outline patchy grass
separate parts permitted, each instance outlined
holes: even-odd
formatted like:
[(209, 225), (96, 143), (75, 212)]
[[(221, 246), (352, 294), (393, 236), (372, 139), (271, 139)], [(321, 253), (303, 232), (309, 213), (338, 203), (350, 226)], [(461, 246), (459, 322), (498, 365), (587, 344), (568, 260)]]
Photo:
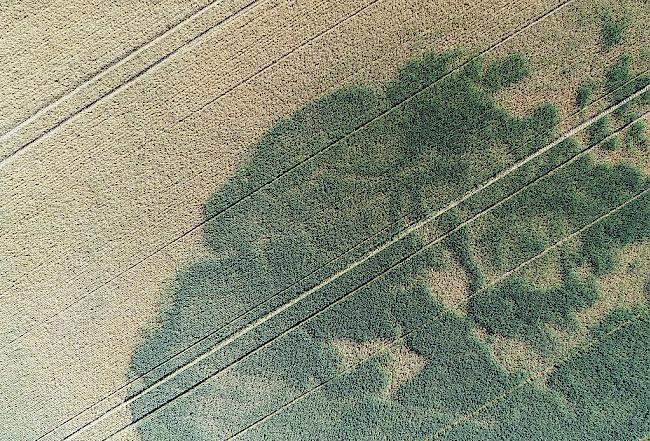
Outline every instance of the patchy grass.
[(392, 344), (386, 340), (372, 340), (360, 342), (348, 339), (333, 340), (332, 344), (342, 358), (344, 368), (348, 368), (362, 362), (367, 359), (377, 351), (384, 350), (389, 354), (389, 359), (386, 367), (390, 376), (390, 380), (384, 391), (386, 395), (390, 396), (403, 384), (418, 375), (424, 368), (426, 364), (426, 359), (402, 344)]
[(450, 263), (441, 268), (428, 270), (429, 285), (433, 295), (444, 305), (451, 310), (454, 310), (460, 313), (466, 313), (465, 309), (466, 301), (471, 294), (471, 280), (464, 266), (455, 259), (450, 259)]
[[(647, 390), (650, 380), (650, 323), (646, 315), (643, 319), (631, 323), (618, 332), (602, 336), (600, 342), (572, 356), (551, 373), (547, 380), (548, 386), (534, 382), (522, 386), (483, 412), (483, 418), (494, 422), (488, 426), (473, 418), (462, 421), (455, 427), (437, 439), (459, 441), (508, 439), (521, 441), (533, 439), (558, 440), (592, 439), (625, 440), (639, 439), (648, 432), (647, 408), (648, 402)], [(624, 310), (607, 317), (611, 324), (618, 324), (626, 318), (632, 317), (638, 310)]]
[(637, 121), (630, 125), (626, 133), (626, 147), (630, 149), (637, 149), (643, 151), (647, 151), (649, 144), (648, 137), (646, 133), (646, 124), (642, 121)]
[(589, 127), (588, 131), (589, 133), (589, 144), (596, 144), (605, 139), (611, 132), (609, 125), (609, 118), (605, 117), (601, 117)]
[(617, 267), (607, 274), (597, 280), (598, 288), (600, 294), (598, 302), (578, 313), (578, 318), (581, 323), (589, 327), (594, 326), (615, 309), (621, 306), (631, 308), (646, 305), (650, 297), (650, 293), (648, 289), (650, 278), (650, 242), (646, 241), (639, 243), (627, 245), (620, 254), (619, 261)]
[(617, 150), (620, 146), (620, 141), (618, 137), (617, 136), (613, 136), (604, 141), (601, 147), (605, 150), (609, 151), (613, 151)]

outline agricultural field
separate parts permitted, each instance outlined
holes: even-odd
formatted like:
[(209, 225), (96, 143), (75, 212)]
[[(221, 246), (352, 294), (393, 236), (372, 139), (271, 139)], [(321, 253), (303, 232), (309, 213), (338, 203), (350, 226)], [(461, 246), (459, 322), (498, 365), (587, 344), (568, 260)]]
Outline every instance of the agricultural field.
[(429, 1), (411, 0), (270, 0), (93, 2), (7, 1), (0, 9), (0, 168), (0, 440), (163, 440), (646, 440), (650, 435), (650, 45), (650, 9), (644, 0)]

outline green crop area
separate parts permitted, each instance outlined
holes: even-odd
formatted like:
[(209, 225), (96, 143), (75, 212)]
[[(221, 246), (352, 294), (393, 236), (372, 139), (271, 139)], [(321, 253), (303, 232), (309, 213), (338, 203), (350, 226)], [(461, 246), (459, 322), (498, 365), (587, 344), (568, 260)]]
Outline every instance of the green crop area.
[[(81, 53), (59, 77), (0, 81), (0, 92), (28, 84), (60, 84), (61, 92), (26, 97), (38, 107), (0, 122), (9, 128), (0, 138), (0, 231), (0, 336), (0, 441), (434, 441), (649, 441), (650, 435), (650, 11), (646, 0), (435, 3), (409, 0), (197, 1), (172, 8), (152, 2), (150, 21), (131, 22), (128, 1), (123, 18), (110, 26), (156, 26), (153, 39), (132, 40), (111, 58), (83, 52), (102, 65), (86, 73)], [(23, 20), (30, 38), (60, 23), (47, 17), (59, 6), (39, 7), (35, 0), (26, 6), (7, 5), (8, 30)], [(63, 26), (105, 38), (103, 20), (90, 32), (78, 16)], [(9, 73), (38, 63), (24, 53)], [(68, 41), (56, 32), (32, 48)]]
[[(132, 418), (142, 439), (405, 440), (633, 440), (650, 433), (650, 319), (647, 314), (650, 279), (647, 261), (626, 259), (627, 250), (650, 246), (650, 178), (632, 161), (599, 161), (599, 155), (630, 149), (646, 152), (647, 75), (631, 75), (635, 59), (625, 54), (613, 59), (603, 80), (582, 84), (576, 93), (577, 114), (587, 111), (597, 95), (610, 109), (585, 122), (572, 137), (557, 130), (563, 116), (553, 103), (541, 102), (524, 116), (505, 111), (494, 95), (531, 77), (530, 61), (517, 51), (495, 59), (470, 58), (455, 52), (430, 52), (409, 62), (384, 86), (347, 86), (315, 100), (275, 125), (259, 140), (250, 159), (205, 203), (204, 237), (212, 256), (190, 264), (177, 275), (169, 303), (133, 355), (131, 375), (138, 380), (174, 362), (173, 381), (165, 381), (151, 394), (142, 386), (131, 390)], [(609, 49), (620, 42), (625, 23), (603, 14), (603, 44)], [(210, 341), (190, 371), (181, 361), (187, 348), (200, 347)], [(622, 281), (614, 294), (607, 283), (613, 276)], [(643, 278), (640, 289), (630, 279)], [(455, 290), (452, 302), (444, 291)]]

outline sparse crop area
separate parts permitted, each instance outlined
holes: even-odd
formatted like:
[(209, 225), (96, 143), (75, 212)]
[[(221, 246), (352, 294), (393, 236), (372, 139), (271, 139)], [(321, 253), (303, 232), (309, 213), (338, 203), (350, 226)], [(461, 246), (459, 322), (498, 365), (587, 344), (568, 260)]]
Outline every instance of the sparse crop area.
[[(371, 13), (378, 0), (330, 11), (322, 1), (312, 6), (335, 24), (307, 30), (282, 2), (253, 3), (235, 11), (232, 20), (273, 22), (273, 16), (295, 17), (277, 30), (301, 29), (307, 42), (252, 70), (242, 61), (242, 80), (230, 89), (215, 82), (216, 95), (201, 89), (194, 102), (179, 87), (166, 112), (158, 112), (133, 143), (97, 158), (124, 158), (141, 146), (124, 179), (141, 174), (157, 182), (157, 192), (128, 205), (161, 218), (186, 211), (175, 227), (143, 222), (141, 243), (148, 248), (115, 261), (101, 258), (66, 278), (30, 288), (51, 287), (57, 311), (41, 322), (28, 313), (0, 322), (0, 329), (13, 340), (0, 342), (8, 362), (0, 365), (0, 409), (6, 403), (8, 419), (0, 421), (0, 440), (112, 440), (155, 441), (190, 440), (438, 440), (461, 441), (538, 440), (644, 440), (650, 435), (650, 137), (649, 11), (643, 0), (540, 2), (529, 5), (531, 17), (505, 19), (513, 5), (494, 1), (495, 33), (479, 41), (453, 30), (453, 20), (415, 38), (418, 20), (395, 26), (403, 34), (374, 49), (376, 65), (350, 72), (352, 61), (336, 62), (337, 49), (352, 60), (335, 27), (348, 22), (344, 42), (370, 22), (380, 29), (391, 9)], [(15, 183), (14, 195), (33, 184), (16, 173), (1, 174), (56, 136), (76, 135), (74, 149), (83, 147), (83, 111), (66, 122), (0, 164), (0, 182)], [(11, 222), (59, 216), (13, 198), (3, 206), (19, 208), (5, 218)], [(36, 277), (12, 267), (6, 270), (10, 301)], [(331, 84), (313, 90), (298, 83), (311, 84), (306, 53), (319, 60), (318, 70)], [(115, 235), (101, 240), (106, 247), (119, 242), (126, 209), (105, 217)], [(146, 70), (140, 87), (154, 91), (176, 76)], [(40, 360), (38, 339), (49, 339), (55, 355), (36, 374), (25, 375)], [(205, 144), (229, 141), (246, 148), (225, 157), (221, 147), (194, 152), (193, 139)], [(109, 181), (110, 168), (71, 161), (68, 172), (96, 173)], [(103, 190), (92, 185), (71, 202), (73, 213)], [(23, 262), (35, 271), (50, 264), (27, 253), (8, 262)], [(169, 163), (170, 174), (157, 175), (137, 161)], [(203, 35), (238, 36), (228, 20)], [(391, 8), (418, 11), (418, 2), (393, 0)], [(180, 45), (180, 61), (192, 60), (192, 51), (210, 48)], [(50, 390), (26, 394), (32, 375)], [(407, 46), (412, 56), (400, 65), (388, 61)], [(45, 413), (52, 394), (62, 396), (62, 407)], [(99, 329), (99, 338), (73, 337), (83, 329)], [(291, 87), (278, 84), (287, 74), (295, 77)], [(71, 228), (84, 222), (60, 215)], [(153, 48), (166, 47), (168, 36), (161, 36)], [(175, 137), (158, 134), (168, 123)], [(193, 30), (194, 15), (179, 24)], [(67, 369), (75, 376), (76, 386), (61, 373)], [(157, 62), (167, 72), (167, 54)], [(250, 122), (257, 111), (265, 124)], [(256, 47), (251, 33), (244, 47)], [(96, 286), (85, 281), (100, 273)], [(54, 186), (38, 197), (54, 196)], [(209, 15), (209, 4), (197, 8)], [(254, 99), (259, 88), (265, 100)]]

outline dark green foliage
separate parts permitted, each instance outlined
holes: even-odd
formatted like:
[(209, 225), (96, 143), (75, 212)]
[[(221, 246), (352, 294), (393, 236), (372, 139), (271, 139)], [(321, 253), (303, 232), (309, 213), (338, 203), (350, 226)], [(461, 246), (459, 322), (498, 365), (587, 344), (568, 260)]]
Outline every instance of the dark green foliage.
[(648, 136), (646, 134), (646, 126), (642, 121), (638, 121), (632, 124), (631, 124), (626, 133), (626, 146), (629, 148), (635, 148), (641, 150), (646, 150), (649, 144), (648, 140)]
[(467, 228), (462, 228), (451, 235), (446, 241), (447, 245), (457, 258), (460, 264), (464, 266), (469, 275), (470, 283), (470, 290), (472, 293), (480, 289), (484, 282), (484, 277), (480, 268), (472, 257), (469, 247), (469, 232)]
[[(640, 75), (636, 81), (636, 90), (640, 90), (647, 86), (650, 82), (650, 75)], [(648, 90), (639, 95), (638, 101), (640, 105), (646, 105), (650, 104), (650, 90)]]
[(593, 336), (601, 341), (606, 338), (611, 334), (617, 331), (628, 323), (636, 320), (640, 317), (648, 312), (647, 306), (635, 306), (637, 307), (623, 308), (618, 308), (614, 310), (605, 317), (601, 321), (592, 331)]
[(589, 137), (589, 141), (590, 145), (594, 145), (600, 142), (606, 138), (610, 133), (609, 123), (609, 119), (605, 116), (600, 118), (595, 122), (588, 128)]
[(388, 385), (390, 381), (390, 376), (385, 367), (389, 361), (389, 356), (385, 353), (379, 353), (378, 356), (371, 358), (365, 363), (361, 363), (358, 368), (344, 374), (328, 385), (325, 390), (331, 399), (344, 399), (348, 397), (357, 398), (372, 395), (379, 395)]
[[(528, 118), (515, 118), (500, 109), (482, 86), (484, 75), (494, 84), (500, 71), (512, 73), (510, 67), (523, 64), (517, 55), (484, 70), (476, 61), (417, 95), (411, 95), (448, 72), (454, 54), (427, 56), (406, 66), (386, 89), (386, 97), (365, 88), (347, 88), (309, 104), (290, 119), (281, 121), (262, 138), (252, 159), (206, 203), (205, 239), (219, 257), (189, 269), (187, 289), (181, 284), (168, 317), (185, 317), (173, 326), (178, 339), (155, 353), (162, 358), (192, 341), (297, 280), (350, 249), (378, 231), (396, 231), (404, 226), (402, 218), (421, 219), (425, 212), (439, 208), (445, 200), (459, 195), (498, 170), (483, 162), (485, 146), (506, 145), (513, 160), (530, 152), (548, 139), (558, 119), (557, 110), (549, 105), (538, 106)], [(329, 145), (341, 136), (382, 111), (404, 93), (410, 93), (408, 102), (349, 138), (294, 169), (277, 181), (225, 212), (220, 212), (239, 198), (250, 193), (286, 167), (291, 167)], [(420, 271), (412, 265), (402, 265), (394, 277), (409, 277)], [(203, 296), (210, 296), (210, 307), (197, 307)], [(431, 267), (434, 262), (423, 253), (418, 258)], [(164, 319), (159, 335), (167, 335), (169, 326)], [(334, 261), (331, 271), (344, 266), (345, 261)], [(208, 277), (203, 266), (216, 274)], [(510, 84), (512, 76), (501, 83)]]
[(389, 286), (385, 283), (373, 283), (359, 295), (344, 303), (334, 308), (333, 313), (321, 317), (308, 325), (308, 329), (319, 338), (329, 339), (339, 337), (346, 337), (358, 341), (364, 341), (376, 338), (382, 338), (386, 339), (396, 337), (401, 331), (399, 324), (393, 313), (393, 305), (395, 304), (397, 295), (408, 295), (408, 293), (403, 293), (396, 287)]
[(549, 378), (549, 387), (561, 393), (571, 401), (576, 413), (576, 420), (585, 422), (583, 439), (601, 439), (606, 433), (607, 439), (616, 440), (638, 439), (650, 430), (650, 324), (647, 314), (642, 318), (635, 320), (616, 332), (606, 336), (603, 342), (579, 354), (557, 369)]
[[(479, 249), (484, 264), (502, 271), (511, 269), (582, 226), (589, 223), (636, 195), (648, 186), (648, 182), (638, 170), (628, 165), (609, 166), (595, 163), (586, 156), (529, 187), (518, 197), (508, 202), (481, 221), (481, 227), (470, 230), (470, 236), (465, 231), (464, 239), (451, 241), (450, 245), (473, 279), (482, 272), (469, 249)], [(581, 265), (589, 265), (598, 276), (613, 269), (620, 249), (630, 243), (650, 238), (650, 205), (646, 195), (598, 223), (583, 234), (582, 245), (575, 254), (566, 257), (564, 278), (561, 285), (547, 289), (536, 289), (527, 280), (511, 279), (492, 289), (476, 294), (469, 302), (470, 317), (490, 332), (508, 337), (520, 337), (535, 343), (541, 350), (548, 351), (554, 349), (553, 338), (546, 326), (552, 324), (571, 329), (576, 312), (592, 304), (598, 299), (594, 284), (575, 278), (574, 269)], [(570, 153), (576, 146), (574, 142), (563, 147)]]
[[(386, 94), (391, 104), (396, 104), (409, 98), (435, 81), (444, 75), (448, 72), (450, 63), (458, 57), (458, 52), (451, 52), (439, 54), (433, 52), (424, 55), (423, 57), (414, 59), (401, 68), (396, 79), (388, 85)], [(480, 65), (476, 69), (480, 74)]]
[(503, 369), (497, 365), (491, 357), (487, 346), (473, 336), (471, 322), (446, 310), (438, 320), (421, 323), (414, 333), (409, 336), (408, 343), (413, 350), (427, 357), (429, 361), (422, 372), (399, 389), (395, 398), (400, 404), (411, 407), (429, 409), (456, 414), (465, 412), (496, 395), (505, 388), (512, 385), (512, 381)]
[[(571, 270), (583, 261), (606, 268), (622, 245), (647, 237), (647, 200), (641, 213), (626, 210), (619, 221), (600, 231), (593, 230), (582, 249), (567, 258), (566, 274), (561, 286), (540, 290), (517, 278), (483, 293), (483, 271), (473, 253), (476, 248), (489, 250), (498, 267), (511, 268), (574, 228), (581, 226), (646, 185), (638, 172), (630, 168), (597, 166), (586, 159), (544, 183), (533, 186), (489, 217), (488, 227), (477, 231), (474, 224), (455, 232), (437, 247), (428, 247), (415, 232), (358, 264), (350, 265), (411, 223), (447, 205), (515, 161), (549, 143), (559, 120), (558, 108), (542, 103), (524, 118), (513, 116), (497, 105), (493, 93), (522, 79), (528, 72), (527, 62), (516, 53), (484, 67), (478, 59), (450, 74), (458, 54), (427, 55), (406, 65), (383, 91), (351, 86), (314, 101), (274, 126), (256, 145), (252, 158), (206, 202), (204, 234), (214, 256), (192, 264), (177, 277), (170, 302), (133, 356), (132, 373), (141, 374), (195, 343), (206, 350), (343, 269), (352, 268), (292, 306), (205, 358), (166, 389), (186, 388), (218, 370), (218, 374), (138, 426), (143, 440), (211, 440), (225, 438), (325, 381), (324, 386), (246, 435), (246, 439), (400, 439), (421, 439), (453, 419), (504, 392), (520, 380), (520, 373), (510, 374), (493, 358), (487, 345), (475, 335), (475, 321), (492, 331), (542, 342), (546, 323), (571, 328), (574, 312), (594, 302), (597, 294), (592, 283), (577, 278)], [(375, 356), (339, 378), (344, 362), (330, 343), (343, 338), (356, 343), (392, 339), (405, 333), (404, 346), (427, 360), (424, 369), (389, 395), (391, 355)], [(582, 149), (575, 140), (567, 140), (439, 220), (435, 226), (445, 233), (479, 210), (525, 185)], [(444, 246), (467, 268), (474, 293), (469, 319), (448, 311), (433, 297), (427, 286), (427, 271), (444, 265)], [(130, 403), (134, 418), (142, 415), (163, 396), (156, 393)], [(557, 392), (530, 409), (546, 412)], [(172, 370), (160, 369), (146, 377), (145, 384)], [(485, 160), (495, 154), (503, 161), (498, 166)], [(173, 358), (176, 368), (192, 358)], [(555, 414), (566, 416), (565, 409), (556, 406)], [(220, 371), (239, 359), (234, 368)], [(530, 423), (529, 430), (545, 426)]]
[(589, 81), (589, 82), (582, 83), (576, 92), (576, 105), (579, 109), (583, 109), (588, 104), (590, 99), (593, 94), (595, 86), (593, 82)]
[(604, 48), (608, 50), (620, 43), (623, 39), (623, 34), (629, 23), (627, 18), (616, 19), (610, 11), (605, 11), (601, 17), (602, 21), (601, 34), (602, 44)]
[(453, 416), (457, 416), (486, 400), (494, 397), (514, 384), (512, 379), (491, 357), (487, 346), (472, 335), (472, 323), (447, 311), (437, 318), (427, 316), (414, 333), (409, 335), (407, 344), (429, 360), (420, 374), (400, 387), (389, 400), (383, 393), (390, 377), (389, 369), (390, 357), (387, 352), (377, 354), (351, 371), (336, 378), (322, 389), (264, 424), (245, 439), (359, 439), (363, 440), (384, 439), (421, 439)]
[(611, 136), (604, 141), (602, 145), (602, 148), (608, 151), (612, 151), (616, 150), (620, 147), (620, 143), (619, 138), (615, 136)]
[(494, 92), (514, 84), (526, 77), (529, 73), (529, 68), (527, 60), (520, 53), (515, 53), (507, 56), (493, 63), (487, 68), (484, 76), (483, 83), (490, 91)]
[(522, 337), (536, 343), (544, 349), (552, 343), (552, 337), (546, 329), (546, 324), (554, 324), (564, 327), (570, 327), (574, 324), (576, 311), (592, 304), (598, 299), (597, 289), (593, 283), (583, 281), (578, 278), (573, 273), (569, 273), (562, 284), (557, 287), (542, 289), (535, 288), (528, 281), (518, 278), (511, 278), (491, 289), (480, 293), (470, 299), (470, 314), (479, 325), (485, 327), (488, 331), (510, 337)]
[[(487, 409), (480, 418), (472, 419), (462, 422), (439, 439), (446, 441), (498, 441), (506, 439), (516, 441), (540, 440), (557, 441), (589, 440), (626, 441), (639, 439), (650, 431), (650, 325), (645, 308), (646, 316), (611, 334), (599, 334), (598, 338), (601, 342), (572, 356), (568, 361), (558, 366), (548, 379), (548, 386), (534, 383), (524, 385), (516, 389), (503, 400)], [(630, 318), (641, 311), (618, 310), (604, 320), (620, 322), (622, 317)]]
[[(629, 54), (622, 54), (609, 69), (606, 75), (605, 89), (610, 95), (610, 100), (612, 104), (617, 104), (650, 84), (650, 76), (643, 74), (632, 80), (631, 69), (633, 60)], [(640, 114), (650, 101), (650, 91), (646, 91), (637, 97), (628, 101), (617, 109), (614, 114), (619, 121), (623, 123), (628, 124), (640, 117)]]
[(590, 228), (585, 232), (582, 246), (578, 259), (578, 263), (588, 263), (597, 275), (601, 275), (613, 269), (616, 263), (618, 249), (633, 242), (650, 238), (650, 195), (647, 193), (642, 196), (622, 209), (614, 215), (608, 217)]
[(542, 134), (549, 136), (560, 121), (558, 108), (554, 105), (547, 103), (538, 106), (532, 111), (531, 118), (531, 122), (529, 127), (533, 129), (535, 133)]
[(561, 396), (553, 391), (530, 384), (522, 387), (507, 397), (505, 401), (500, 402), (489, 408), (481, 415), (482, 419), (471, 419), (462, 422), (437, 439), (444, 441), (528, 441), (533, 440), (556, 441), (573, 441), (586, 438), (572, 438), (577, 432), (578, 422), (574, 419), (571, 409), (567, 407)]
[(608, 71), (606, 75), (606, 90), (611, 92), (620, 87), (628, 81), (630, 80), (631, 76), (630, 71), (632, 63), (632, 57), (626, 53), (618, 57), (616, 61)]
[[(522, 195), (500, 207), (482, 221), (483, 228), (474, 233), (472, 241), (490, 267), (506, 270), (512, 269), (519, 263), (531, 257), (539, 251), (570, 232), (592, 221), (599, 216), (636, 194), (648, 184), (638, 170), (627, 165), (617, 165), (613, 167), (595, 163), (586, 156), (577, 160), (573, 163), (525, 190)], [(603, 249), (616, 249), (616, 247), (604, 246)]]
[(328, 347), (321, 339), (315, 338), (304, 330), (300, 329), (283, 337), (270, 347), (253, 363), (246, 363), (246, 373), (269, 380), (281, 380), (290, 387), (300, 389), (305, 387), (313, 381), (329, 378), (335, 374), (339, 358), (332, 348)]

